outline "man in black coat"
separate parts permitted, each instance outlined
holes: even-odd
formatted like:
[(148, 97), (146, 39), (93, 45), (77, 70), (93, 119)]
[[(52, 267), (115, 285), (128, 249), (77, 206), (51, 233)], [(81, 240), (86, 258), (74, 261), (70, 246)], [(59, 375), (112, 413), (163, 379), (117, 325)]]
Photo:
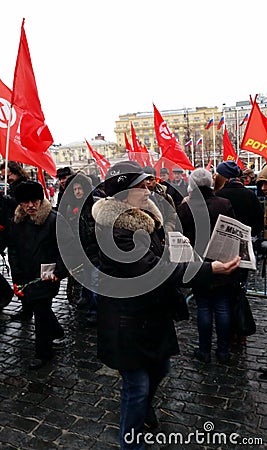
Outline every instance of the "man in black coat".
[(233, 161), (224, 161), (219, 164), (216, 169), (215, 182), (214, 188), (217, 196), (230, 200), (237, 220), (251, 227), (251, 232), (252, 236), (256, 236), (263, 230), (264, 224), (264, 212), (259, 200), (253, 191), (243, 185), (241, 180), (242, 172), (238, 165)]
[[(18, 204), (10, 230), (8, 253), (13, 283), (17, 286), (15, 290), (22, 299), (23, 312), (30, 317), (34, 313), (35, 325), (35, 348), (36, 358), (30, 363), (30, 369), (37, 369), (45, 365), (53, 357), (53, 340), (64, 337), (64, 331), (57, 319), (52, 309), (52, 301), (58, 292), (61, 278), (66, 277), (68, 273), (62, 261), (57, 244), (56, 226), (57, 214), (52, 208), (51, 203), (44, 198), (43, 188), (40, 183), (28, 181), (20, 184), (15, 191), (15, 197)], [(42, 264), (52, 264), (51, 275), (42, 274)], [(71, 242), (71, 235), (64, 237), (69, 246)]]

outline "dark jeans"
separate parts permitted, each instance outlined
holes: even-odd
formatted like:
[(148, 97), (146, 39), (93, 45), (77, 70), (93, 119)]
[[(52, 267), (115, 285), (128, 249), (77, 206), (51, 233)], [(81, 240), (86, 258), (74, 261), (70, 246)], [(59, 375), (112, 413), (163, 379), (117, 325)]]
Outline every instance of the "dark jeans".
[(122, 386), (121, 399), (120, 437), (121, 450), (132, 449), (130, 450), (145, 449), (142, 435), (143, 427), (147, 412), (159, 384), (169, 371), (169, 358), (160, 363), (151, 365), (151, 367), (137, 370), (121, 370), (120, 372), (123, 382)]
[(34, 315), (35, 325), (35, 341), (36, 357), (42, 359), (51, 359), (53, 355), (52, 340), (58, 338), (64, 337), (64, 331), (62, 327), (59, 323), (52, 309), (52, 298), (46, 298), (48, 299), (32, 300), (32, 307)]
[(231, 316), (230, 305), (231, 297), (230, 290), (221, 287), (220, 289), (215, 289), (211, 292), (207, 292), (205, 295), (201, 294), (201, 295), (194, 294), (197, 305), (197, 321), (199, 337), (199, 348), (200, 352), (207, 354), (211, 353), (212, 343), (213, 317), (215, 318), (215, 324), (217, 339), (217, 345), (216, 354), (223, 355), (229, 353), (230, 345), (231, 323)]

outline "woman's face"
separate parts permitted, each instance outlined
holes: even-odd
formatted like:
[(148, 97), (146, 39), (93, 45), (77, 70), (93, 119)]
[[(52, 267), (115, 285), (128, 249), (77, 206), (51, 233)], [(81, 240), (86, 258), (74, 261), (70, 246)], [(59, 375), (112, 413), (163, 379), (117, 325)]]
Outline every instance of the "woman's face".
[(128, 195), (125, 201), (131, 205), (139, 208), (144, 209), (147, 207), (150, 194), (150, 192), (147, 186), (147, 184), (146, 180), (143, 180), (143, 181), (132, 188), (128, 190)]
[(75, 195), (76, 199), (80, 199), (83, 198), (84, 194), (84, 192), (83, 188), (80, 183), (74, 183), (73, 188), (74, 197)]

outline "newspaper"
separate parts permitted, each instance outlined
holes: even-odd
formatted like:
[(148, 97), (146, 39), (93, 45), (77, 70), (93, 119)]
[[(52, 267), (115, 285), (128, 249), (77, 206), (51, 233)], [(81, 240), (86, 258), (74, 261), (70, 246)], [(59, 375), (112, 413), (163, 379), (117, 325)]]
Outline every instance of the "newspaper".
[(176, 263), (181, 262), (187, 262), (194, 261), (194, 251), (192, 247), (188, 238), (186, 237), (181, 233), (177, 231), (171, 231), (173, 232), (168, 232), (169, 241), (170, 261)]
[(238, 255), (241, 257), (240, 268), (244, 268), (256, 270), (256, 260), (253, 249), (251, 235), (251, 227), (245, 225), (237, 220), (220, 214), (217, 220), (209, 242), (203, 256), (212, 260), (218, 260), (222, 262), (228, 262), (236, 256)]
[(40, 275), (42, 279), (49, 279), (53, 275), (56, 265), (56, 263), (51, 263), (49, 264), (41, 264), (41, 271)]

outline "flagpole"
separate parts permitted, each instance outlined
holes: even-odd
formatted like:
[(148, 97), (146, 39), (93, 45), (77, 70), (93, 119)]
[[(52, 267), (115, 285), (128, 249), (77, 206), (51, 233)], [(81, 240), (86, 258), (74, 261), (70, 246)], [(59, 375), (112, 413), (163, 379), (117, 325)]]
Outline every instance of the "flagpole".
[(214, 160), (214, 171), (216, 167), (216, 156), (215, 141), (215, 127), (214, 116), (214, 112), (213, 115), (213, 144)]
[(191, 156), (192, 162), (193, 167), (194, 165), (194, 143), (193, 138), (191, 138), (192, 142)]
[(201, 136), (202, 141), (201, 146), (202, 162), (202, 167), (204, 168), (205, 163), (204, 160), (204, 138), (205, 137)]
[[(236, 147), (237, 159), (238, 159), (240, 151), (239, 144), (239, 119), (238, 108), (236, 111), (236, 145), (237, 149)], [(237, 163), (237, 160), (236, 161)]]
[(4, 195), (7, 195), (7, 178), (8, 166), (9, 148), (10, 133), (12, 116), (12, 105), (10, 105), (10, 111), (8, 123), (7, 132), (6, 142), (5, 157), (5, 168), (4, 187)]

